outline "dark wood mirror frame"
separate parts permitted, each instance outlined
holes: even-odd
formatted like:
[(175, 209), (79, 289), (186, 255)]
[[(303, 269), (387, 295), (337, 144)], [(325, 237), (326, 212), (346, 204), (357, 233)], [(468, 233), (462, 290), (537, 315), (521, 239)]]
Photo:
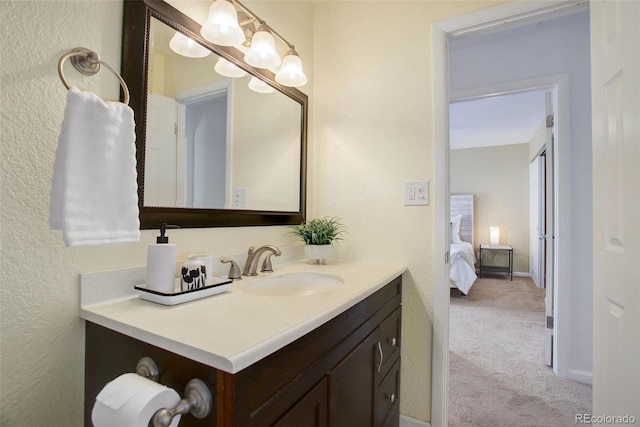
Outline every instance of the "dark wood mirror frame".
[[(296, 89), (280, 85), (275, 80), (274, 74), (268, 70), (258, 69), (246, 65), (242, 60), (243, 53), (232, 47), (216, 46), (200, 36), (200, 24), (163, 1), (159, 0), (125, 0), (123, 15), (122, 74), (130, 89), (130, 105), (134, 112), (136, 123), (136, 133), (138, 176), (138, 189), (141, 229), (152, 229), (159, 228), (161, 223), (175, 224), (185, 228), (284, 225), (299, 224), (305, 220), (306, 206), (306, 167), (308, 99), (307, 95)], [(248, 210), (156, 207), (144, 207), (144, 173), (146, 125), (147, 87), (149, 41), (149, 31), (151, 16), (167, 25), (195, 40), (216, 54), (239, 66), (251, 74), (263, 80), (301, 105), (300, 197), (298, 212), (289, 212)]]

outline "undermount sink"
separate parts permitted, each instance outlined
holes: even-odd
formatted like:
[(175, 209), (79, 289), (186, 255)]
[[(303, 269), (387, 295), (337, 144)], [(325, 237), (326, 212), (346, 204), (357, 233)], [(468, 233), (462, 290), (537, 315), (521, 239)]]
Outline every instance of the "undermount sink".
[(331, 274), (316, 272), (296, 272), (266, 277), (262, 277), (248, 283), (242, 287), (243, 291), (254, 294), (268, 296), (303, 296), (325, 292), (337, 289), (344, 285), (344, 281), (341, 277)]

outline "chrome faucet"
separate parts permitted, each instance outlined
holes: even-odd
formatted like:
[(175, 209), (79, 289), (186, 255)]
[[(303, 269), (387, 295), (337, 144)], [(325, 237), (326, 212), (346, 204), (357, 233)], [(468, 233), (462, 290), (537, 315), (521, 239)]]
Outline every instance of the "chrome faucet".
[[(282, 254), (281, 250), (276, 247), (272, 245), (265, 245), (255, 249), (252, 245), (248, 251), (247, 258), (242, 275), (245, 276), (257, 276), (257, 266), (260, 257), (263, 253), (267, 251), (272, 252), (268, 256), (269, 259), (272, 255), (279, 256)], [(271, 263), (265, 260), (262, 271), (272, 271), (270, 268)]]

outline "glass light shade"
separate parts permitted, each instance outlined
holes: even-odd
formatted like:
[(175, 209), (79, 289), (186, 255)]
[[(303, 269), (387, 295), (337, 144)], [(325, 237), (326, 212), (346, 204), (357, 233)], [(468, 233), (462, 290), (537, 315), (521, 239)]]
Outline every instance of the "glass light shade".
[(297, 87), (305, 85), (307, 83), (307, 79), (303, 71), (301, 61), (298, 55), (294, 53), (289, 53), (282, 61), (280, 69), (274, 78), (280, 84), (291, 87)]
[(201, 35), (209, 41), (217, 45), (224, 46), (233, 46), (242, 43), (245, 39), (244, 33), (238, 23), (237, 11), (233, 5), (228, 0), (215, 0), (210, 7), (209, 15), (207, 20), (201, 29)]
[(499, 227), (495, 226), (491, 227), (490, 228), (490, 244), (495, 246), (499, 245), (500, 241), (500, 231)]
[(269, 31), (260, 28), (252, 37), (250, 49), (245, 54), (244, 59), (246, 63), (252, 66), (265, 69), (277, 67), (281, 63), (281, 59), (277, 53), (275, 47), (275, 41), (272, 35)]
[(219, 58), (214, 68), (217, 73), (221, 75), (226, 77), (237, 78), (245, 76), (247, 73), (243, 70), (234, 64), (227, 60), (223, 58)]
[(174, 52), (183, 56), (194, 58), (200, 58), (208, 56), (212, 52), (196, 42), (192, 39), (178, 32), (177, 31), (170, 41), (169, 44), (170, 47)]
[(261, 80), (256, 78), (257, 77), (252, 77), (248, 85), (250, 89), (256, 92), (261, 93), (273, 93), (274, 91), (273, 87), (270, 86)]

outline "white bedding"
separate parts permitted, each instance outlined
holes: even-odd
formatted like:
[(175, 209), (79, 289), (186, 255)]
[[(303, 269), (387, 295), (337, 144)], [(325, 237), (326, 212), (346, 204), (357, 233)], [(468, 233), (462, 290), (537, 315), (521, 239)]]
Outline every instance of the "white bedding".
[(477, 278), (475, 271), (475, 256), (472, 244), (471, 243), (462, 241), (455, 243), (451, 243), (450, 252), (450, 287), (456, 287), (466, 295)]

